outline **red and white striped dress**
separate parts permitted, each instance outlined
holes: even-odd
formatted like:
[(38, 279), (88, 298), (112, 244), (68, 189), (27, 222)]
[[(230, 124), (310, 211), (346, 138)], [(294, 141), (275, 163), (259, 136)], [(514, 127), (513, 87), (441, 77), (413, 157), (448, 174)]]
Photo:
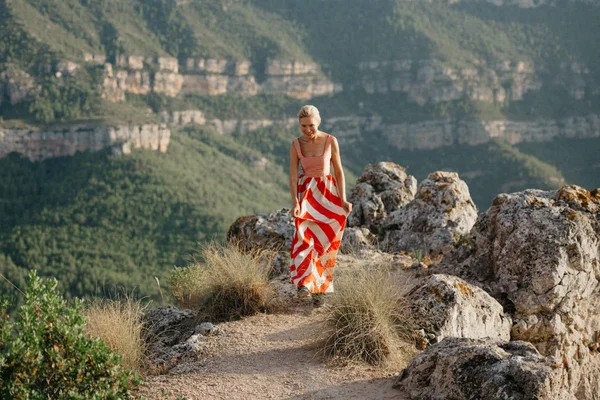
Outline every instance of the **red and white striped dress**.
[(321, 156), (303, 156), (298, 140), (294, 139), (294, 145), (300, 161), (302, 172), (298, 179), (298, 196), (300, 207), (300, 216), (295, 219), (295, 233), (292, 241), (290, 270), (292, 282), (298, 287), (303, 286), (307, 287), (311, 293), (328, 293), (333, 292), (333, 271), (346, 222), (346, 213), (342, 206), (341, 200), (338, 194), (336, 183), (330, 172), (331, 156), (331, 135), (327, 135), (324, 152)]

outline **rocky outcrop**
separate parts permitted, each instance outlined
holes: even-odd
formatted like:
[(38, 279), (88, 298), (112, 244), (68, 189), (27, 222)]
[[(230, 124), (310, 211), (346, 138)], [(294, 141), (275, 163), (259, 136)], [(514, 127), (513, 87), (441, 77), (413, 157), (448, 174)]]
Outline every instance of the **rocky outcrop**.
[(514, 101), (522, 100), (524, 94), (533, 90), (539, 90), (542, 85), (541, 80), (536, 76), (533, 64), (521, 61), (517, 62), (505, 61), (489, 65), (485, 60), (479, 60), (472, 67), (454, 68), (441, 65), (435, 60), (397, 60), (381, 62), (377, 61), (361, 62), (358, 67), (362, 77), (362, 88), (369, 94), (378, 93), (397, 92), (406, 93), (409, 100), (421, 105), (428, 104), (434, 104), (466, 98), (475, 101), (495, 102), (501, 103), (508, 99)]
[[(261, 93), (272, 94), (280, 94), (301, 99), (309, 99), (317, 96), (332, 95), (342, 90), (341, 85), (331, 82), (320, 73), (317, 64), (292, 61), (273, 60), (267, 63), (264, 73), (267, 79), (259, 85), (252, 73), (252, 64), (246, 60), (235, 61), (221, 59), (187, 58), (185, 65), (185, 74), (180, 74), (177, 59), (166, 57), (149, 57), (130, 55), (120, 55), (115, 65), (105, 64), (103, 91), (103, 97), (113, 102), (124, 101), (125, 93), (146, 94), (150, 92), (163, 93), (172, 97), (182, 93), (204, 94), (214, 96), (230, 93), (248, 96), (254, 96)], [(154, 73), (149, 68), (159, 69)]]
[(457, 68), (442, 65), (436, 60), (408, 60), (366, 61), (357, 64), (361, 77), (361, 88), (370, 94), (394, 92), (406, 93), (408, 100), (420, 104), (435, 104), (467, 98), (474, 101), (498, 103), (522, 100), (526, 93), (542, 89), (542, 83), (562, 86), (568, 89), (572, 98), (581, 99), (585, 96), (585, 89), (589, 87), (592, 92), (595, 87), (589, 86), (587, 77), (589, 70), (585, 65), (575, 62), (559, 64), (559, 71), (551, 71), (552, 80), (542, 79), (546, 72), (544, 68), (527, 61), (512, 61), (488, 62), (484, 60), (475, 60), (472, 66)]
[(186, 61), (186, 71), (190, 73), (200, 73), (223, 74), (238, 76), (244, 76), (250, 73), (252, 66), (251, 62), (246, 60), (232, 61), (232, 60), (204, 58), (188, 58)]
[(429, 277), (420, 285), (408, 293), (406, 297), (414, 324), (416, 329), (423, 329), (425, 335), (431, 343), (436, 343), (447, 337), (472, 338), (470, 339), (490, 338), (495, 340), (506, 341), (510, 340), (511, 320), (504, 312), (502, 306), (492, 297), (480, 288), (472, 285), (457, 277), (448, 275), (436, 274)]
[(106, 62), (106, 55), (104, 54), (100, 54), (84, 53), (83, 60), (84, 58), (84, 62), (94, 65), (104, 65)]
[(39, 91), (34, 79), (26, 72), (14, 64), (6, 64), (3, 71), (0, 74), (0, 106), (5, 99), (13, 105), (28, 100)]
[(218, 133), (223, 135), (242, 134), (247, 134), (266, 127), (275, 126), (280, 126), (288, 129), (292, 128), (298, 124), (297, 118), (292, 118), (285, 120), (257, 119), (232, 119), (228, 120), (214, 119), (207, 119), (202, 111), (196, 110), (184, 110), (180, 111), (163, 111), (159, 113), (161, 122), (180, 126), (184, 126), (192, 124), (209, 127)]
[(315, 63), (298, 61), (296, 60), (292, 61), (282, 60), (271, 60), (266, 63), (265, 70), (265, 75), (270, 76), (285, 75), (289, 76), (296, 75), (318, 74), (320, 67)]
[(576, 400), (575, 396), (569, 394), (561, 384), (562, 369), (551, 358), (542, 356), (530, 343), (515, 341), (507, 343), (486, 339), (447, 338), (418, 355), (412, 360), (397, 381), (396, 386), (407, 392), (411, 399), (428, 400), (448, 399), (459, 400), (483, 399), (490, 400)]
[(504, 139), (510, 143), (551, 141), (556, 138), (583, 138), (600, 137), (600, 116), (593, 114), (586, 116), (572, 117), (556, 120), (526, 121), (509, 121), (505, 120), (493, 121), (463, 121), (455, 123), (449, 120), (428, 121), (423, 123), (388, 125), (383, 130), (389, 144), (400, 149), (430, 149), (459, 144), (476, 145), (488, 142), (494, 138)]
[(356, 116), (340, 117), (324, 120), (323, 127), (333, 132), (342, 141), (346, 140), (350, 143), (356, 141), (358, 137), (374, 133), (382, 133), (389, 145), (397, 149), (422, 149), (427, 150), (456, 145), (477, 145), (486, 143), (493, 139), (502, 139), (512, 144), (523, 142), (540, 142), (549, 141), (559, 138), (595, 138), (600, 137), (600, 116), (595, 113), (583, 116), (571, 117), (555, 120), (520, 121), (500, 120), (465, 120), (457, 121), (449, 119), (443, 119), (409, 123), (386, 123), (379, 117), (360, 117)]
[(451, 250), (461, 237), (468, 234), (477, 219), (477, 209), (470, 196), (468, 186), (453, 172), (443, 172), (439, 171), (430, 174), (427, 178), (419, 184), (415, 198), (403, 207), (396, 210), (381, 222), (380, 228), (385, 232), (384, 241), (390, 250), (399, 251), (411, 251), (415, 249), (421, 249), (424, 253), (437, 254)]
[(162, 367), (171, 368), (183, 359), (192, 358), (202, 352), (205, 340), (205, 336), (223, 334), (222, 330), (207, 322), (201, 322), (195, 312), (185, 309), (181, 310), (171, 306), (149, 309), (144, 316), (145, 338), (150, 347), (148, 356), (152, 364)]
[(349, 254), (366, 249), (373, 249), (377, 239), (367, 228), (362, 227), (346, 227), (344, 231), (340, 248), (343, 253)]
[(153, 57), (148, 57), (136, 55), (125, 54), (117, 56), (115, 66), (121, 68), (132, 70), (142, 70), (149, 67), (153, 67), (161, 71), (176, 73), (179, 73), (179, 66), (177, 58), (163, 56)]
[(151, 92), (162, 93), (168, 96), (173, 97), (180, 93), (184, 82), (183, 76), (177, 73), (171, 72), (156, 72), (151, 75), (150, 71), (139, 70), (133, 71), (123, 70), (118, 70), (114, 71), (111, 64), (105, 64), (104, 72), (102, 97), (112, 102), (116, 102), (125, 101), (125, 93), (138, 94), (147, 94)]
[(368, 164), (359, 178), (349, 197), (349, 201), (353, 204), (353, 209), (348, 218), (348, 226), (353, 227), (365, 226), (374, 232), (378, 232), (381, 223), (392, 212), (407, 204), (414, 198), (417, 188), (417, 182), (414, 177), (406, 174), (405, 169), (395, 163), (381, 162), (377, 164)]
[(227, 235), (227, 241), (237, 243), (242, 247), (247, 250), (264, 248), (279, 251), (289, 251), (294, 231), (294, 227), (293, 218), (290, 213), (289, 209), (282, 209), (266, 216), (255, 215), (240, 217), (231, 225)]
[[(560, 0), (441, 0), (450, 4), (465, 2), (484, 2), (492, 4), (496, 6), (514, 6), (522, 8), (535, 8), (543, 6), (555, 6), (560, 5)], [(597, 0), (571, 0), (571, 2), (576, 3), (581, 3), (585, 4), (598, 5)]]
[(8, 129), (0, 128), (0, 158), (12, 152), (17, 152), (22, 154), (33, 161), (37, 161), (49, 158), (63, 156), (69, 156), (81, 151), (99, 151), (106, 148), (112, 148), (114, 152), (121, 154), (129, 154), (133, 148), (138, 148), (166, 152), (170, 141), (170, 130), (164, 125), (155, 125), (150, 124), (137, 126), (97, 126), (75, 125), (67, 127), (44, 130), (22, 129)]
[(600, 391), (600, 353), (600, 316), (597, 311), (600, 301), (600, 188), (591, 192), (576, 186), (566, 186), (556, 191), (527, 190), (523, 192), (498, 195), (487, 212), (480, 215), (470, 234), (471, 251), (451, 253), (439, 269), (459, 275), (472, 282), (480, 285), (501, 302), (513, 318), (512, 338), (532, 342), (542, 354), (552, 357), (561, 368), (563, 378), (570, 391), (580, 399), (593, 399)]
[[(367, 135), (382, 132), (388, 144), (397, 149), (431, 149), (456, 145), (480, 145), (496, 138), (505, 140), (510, 143), (550, 141), (557, 138), (589, 138), (600, 137), (600, 116), (593, 114), (586, 116), (565, 118), (560, 120), (551, 120), (527, 122), (523, 121), (466, 121), (456, 122), (448, 119), (400, 124), (385, 124), (380, 116), (364, 117), (355, 116), (333, 117), (326, 117), (320, 128), (327, 132), (332, 132), (343, 146), (352, 145)], [(160, 112), (162, 122), (183, 125), (193, 123), (210, 126), (221, 134), (248, 133), (264, 127), (279, 125), (289, 129), (297, 126), (297, 118), (291, 118), (282, 120), (264, 119), (233, 119), (229, 120), (209, 119), (202, 123), (203, 114), (198, 110), (185, 110), (173, 112)]]

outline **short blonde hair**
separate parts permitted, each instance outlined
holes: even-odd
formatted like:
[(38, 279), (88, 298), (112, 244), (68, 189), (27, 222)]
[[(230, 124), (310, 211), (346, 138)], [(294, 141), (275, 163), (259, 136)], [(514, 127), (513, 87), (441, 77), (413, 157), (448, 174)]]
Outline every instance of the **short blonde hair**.
[(321, 119), (319, 111), (315, 106), (311, 105), (304, 105), (300, 110), (298, 114), (299, 119), (307, 117), (314, 117), (321, 121)]

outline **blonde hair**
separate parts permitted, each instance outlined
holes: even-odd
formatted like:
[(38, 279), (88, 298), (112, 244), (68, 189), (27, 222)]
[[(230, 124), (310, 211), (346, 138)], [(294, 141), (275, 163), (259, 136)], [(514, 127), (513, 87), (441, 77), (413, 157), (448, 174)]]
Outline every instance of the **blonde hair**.
[(304, 105), (300, 110), (298, 114), (299, 119), (307, 117), (314, 117), (321, 121), (321, 119), (319, 111), (315, 106), (311, 105)]

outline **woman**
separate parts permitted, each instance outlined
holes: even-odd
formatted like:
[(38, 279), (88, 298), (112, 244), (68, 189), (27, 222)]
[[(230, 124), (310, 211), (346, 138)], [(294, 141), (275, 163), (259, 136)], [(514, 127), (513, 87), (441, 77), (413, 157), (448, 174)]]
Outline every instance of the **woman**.
[[(337, 138), (318, 130), (321, 120), (318, 108), (310, 105), (303, 106), (298, 114), (302, 136), (294, 140), (290, 148), (290, 192), (293, 204), (291, 212), (295, 219), (295, 231), (291, 251), (291, 279), (298, 289), (298, 297), (307, 297), (311, 294), (329, 293), (333, 292), (333, 269), (335, 265), (337, 251), (340, 246), (347, 215), (352, 211), (352, 205), (346, 200), (345, 189), (345, 179), (341, 163)], [(333, 162), (335, 180), (330, 173), (330, 167)], [(302, 174), (298, 174), (298, 163), (302, 166)]]

